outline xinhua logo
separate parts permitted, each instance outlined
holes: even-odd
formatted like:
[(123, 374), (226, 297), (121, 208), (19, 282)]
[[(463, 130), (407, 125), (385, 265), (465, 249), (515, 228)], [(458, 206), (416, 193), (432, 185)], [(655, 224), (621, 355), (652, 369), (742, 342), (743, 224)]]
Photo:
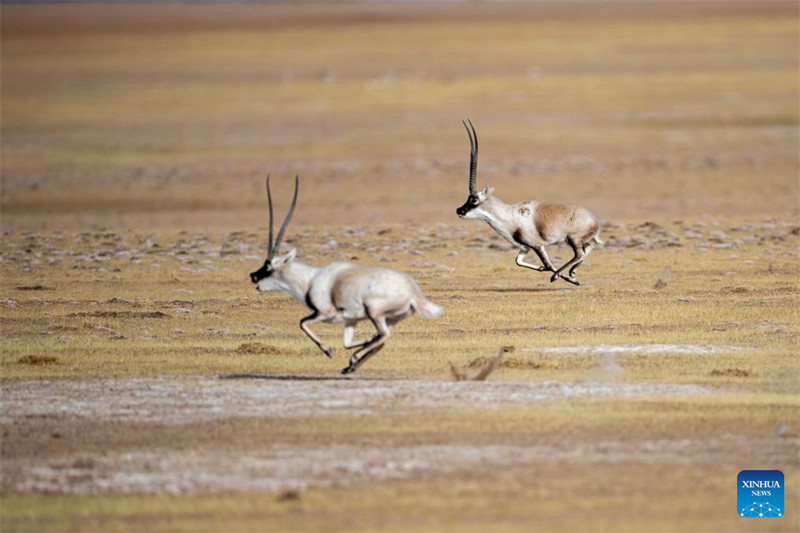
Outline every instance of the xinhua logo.
[(739, 516), (753, 518), (780, 517), (784, 515), (784, 474), (778, 470), (743, 470), (738, 475), (737, 480), (738, 490), (737, 499)]

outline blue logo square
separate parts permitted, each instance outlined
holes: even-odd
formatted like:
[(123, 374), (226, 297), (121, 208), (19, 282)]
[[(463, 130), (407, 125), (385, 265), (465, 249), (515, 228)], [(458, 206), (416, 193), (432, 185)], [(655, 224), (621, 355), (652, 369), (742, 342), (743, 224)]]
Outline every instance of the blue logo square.
[(737, 483), (738, 488), (737, 497), (738, 513), (740, 517), (764, 518), (769, 517), (782, 517), (785, 511), (784, 504), (784, 474), (778, 470), (743, 470), (738, 474)]

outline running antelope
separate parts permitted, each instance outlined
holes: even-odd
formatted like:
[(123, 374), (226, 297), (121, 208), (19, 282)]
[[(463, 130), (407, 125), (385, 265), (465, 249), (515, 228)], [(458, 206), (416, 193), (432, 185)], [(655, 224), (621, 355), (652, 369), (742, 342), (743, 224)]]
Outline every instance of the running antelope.
[[(553, 272), (549, 281), (553, 282), (559, 277), (572, 284), (579, 285), (574, 273), (591, 251), (595, 244), (603, 244), (599, 237), (599, 224), (595, 215), (583, 207), (571, 204), (531, 202), (507, 204), (492, 194), (494, 189), (488, 186), (481, 191), (476, 191), (476, 176), (478, 153), (478, 140), (473, 124), (462, 121), (469, 135), (471, 151), (469, 175), (469, 195), (465, 203), (455, 211), (460, 218), (485, 220), (499, 235), (520, 249), (516, 259), (516, 265), (538, 271)], [(545, 250), (545, 246), (565, 242), (573, 249), (574, 257), (558, 269), (554, 268)], [(544, 266), (537, 266), (524, 261), (530, 250), (534, 251)], [(568, 268), (568, 275), (562, 274)]]
[[(291, 248), (285, 255), (278, 255), (283, 236), (296, 207), (300, 177), (296, 177), (294, 195), (291, 206), (273, 245), (273, 209), (268, 176), (267, 181), (267, 194), (269, 209), (269, 229), (268, 256), (262, 267), (249, 275), (259, 292), (280, 291), (286, 292), (310, 309), (311, 313), (300, 321), (300, 328), (329, 358), (333, 356), (334, 348), (326, 347), (308, 326), (319, 322), (344, 324), (343, 343), (345, 349), (357, 349), (350, 358), (349, 365), (342, 370), (342, 374), (352, 373), (370, 357), (383, 348), (395, 324), (417, 312), (425, 318), (437, 318), (444, 309), (424, 297), (417, 283), (409, 276), (393, 270), (358, 266), (348, 263), (334, 263), (321, 267), (314, 267), (295, 260), (296, 250)], [(378, 332), (371, 340), (358, 343), (354, 342), (357, 322), (369, 319)]]

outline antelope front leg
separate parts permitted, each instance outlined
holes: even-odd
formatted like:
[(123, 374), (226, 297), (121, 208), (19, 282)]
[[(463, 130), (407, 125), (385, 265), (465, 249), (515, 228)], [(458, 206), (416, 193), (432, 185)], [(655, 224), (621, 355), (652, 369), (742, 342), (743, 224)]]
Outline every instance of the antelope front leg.
[(531, 269), (537, 271), (545, 271), (547, 268), (537, 266), (526, 262), (525, 261), (528, 251), (524, 250), (521, 250), (516, 258), (515, 262), (519, 266)]
[(333, 348), (326, 348), (319, 339), (307, 325), (324, 321), (326, 317), (320, 314), (319, 311), (314, 311), (312, 314), (300, 320), (299, 326), (302, 330), (325, 354), (328, 358), (332, 358), (334, 352)]
[(544, 270), (549, 271), (556, 271), (546, 252), (544, 245), (540, 245), (532, 248), (537, 255), (544, 266)]

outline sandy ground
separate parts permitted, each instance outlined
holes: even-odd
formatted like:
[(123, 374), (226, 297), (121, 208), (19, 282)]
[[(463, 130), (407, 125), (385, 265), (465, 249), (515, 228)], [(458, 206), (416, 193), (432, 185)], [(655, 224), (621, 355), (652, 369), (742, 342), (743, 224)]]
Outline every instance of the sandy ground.
[(711, 439), (650, 440), (632, 443), (616, 440), (607, 440), (574, 446), (454, 445), (425, 445), (409, 447), (370, 446), (276, 446), (253, 452), (228, 452), (193, 450), (146, 450), (69, 455), (53, 460), (30, 460), (8, 461), (4, 489), (7, 494), (21, 493), (101, 494), (181, 494), (197, 492), (248, 491), (271, 492), (358, 484), (365, 485), (396, 480), (426, 481), (483, 469), (529, 468), (544, 464), (551, 466), (565, 464), (589, 469), (599, 465), (624, 463), (689, 465), (715, 461), (720, 457), (734, 453), (742, 447), (757, 447), (774, 454), (785, 453), (797, 447), (798, 440), (745, 439), (730, 436)]
[(462, 382), (331, 378), (308, 376), (231, 375), (219, 378), (197, 377), (128, 378), (93, 380), (19, 380), (3, 384), (4, 412), (0, 417), (2, 424), (17, 424), (29, 417), (72, 417), (77, 420), (139, 422), (182, 424), (202, 422), (234, 416), (283, 417), (302, 417), (347, 414), (379, 415), (391, 412), (406, 413), (425, 408), (458, 409), (500, 409), (579, 397), (645, 397), (649, 395), (685, 395), (709, 393), (708, 389), (694, 385), (632, 384), (605, 382), (572, 383), (554, 382), (528, 383), (489, 382), (483, 383)]
[[(461, 382), (328, 378), (251, 375), (213, 378), (197, 376), (79, 380), (20, 380), (2, 383), (3, 412), (0, 423), (18, 435), (37, 430), (27, 422), (52, 420), (78, 434), (85, 424), (112, 424), (122, 433), (143, 425), (188, 425), (224, 421), (233, 417), (269, 419), (354, 415), (374, 417), (420, 413), (429, 410), (501, 410), (509, 408), (535, 409), (539, 404), (578, 398), (644, 398), (655, 396), (710, 394), (714, 390), (696, 385), (540, 382)], [(281, 489), (383, 481), (388, 479), (438, 475), (476, 468), (476, 464), (493, 467), (549, 461), (612, 462), (641, 456), (655, 462), (734, 445), (734, 441), (649, 440), (640, 442), (603, 441), (581, 446), (460, 445), (456, 444), (389, 447), (375, 446), (315, 446), (264, 445), (246, 453), (220, 453), (200, 447), (189, 449), (106, 449), (95, 452), (70, 452), (43, 459), (26, 457), (24, 441), (6, 440), (2, 484), (4, 493), (37, 492), (78, 494), (253, 490), (272, 491)]]

